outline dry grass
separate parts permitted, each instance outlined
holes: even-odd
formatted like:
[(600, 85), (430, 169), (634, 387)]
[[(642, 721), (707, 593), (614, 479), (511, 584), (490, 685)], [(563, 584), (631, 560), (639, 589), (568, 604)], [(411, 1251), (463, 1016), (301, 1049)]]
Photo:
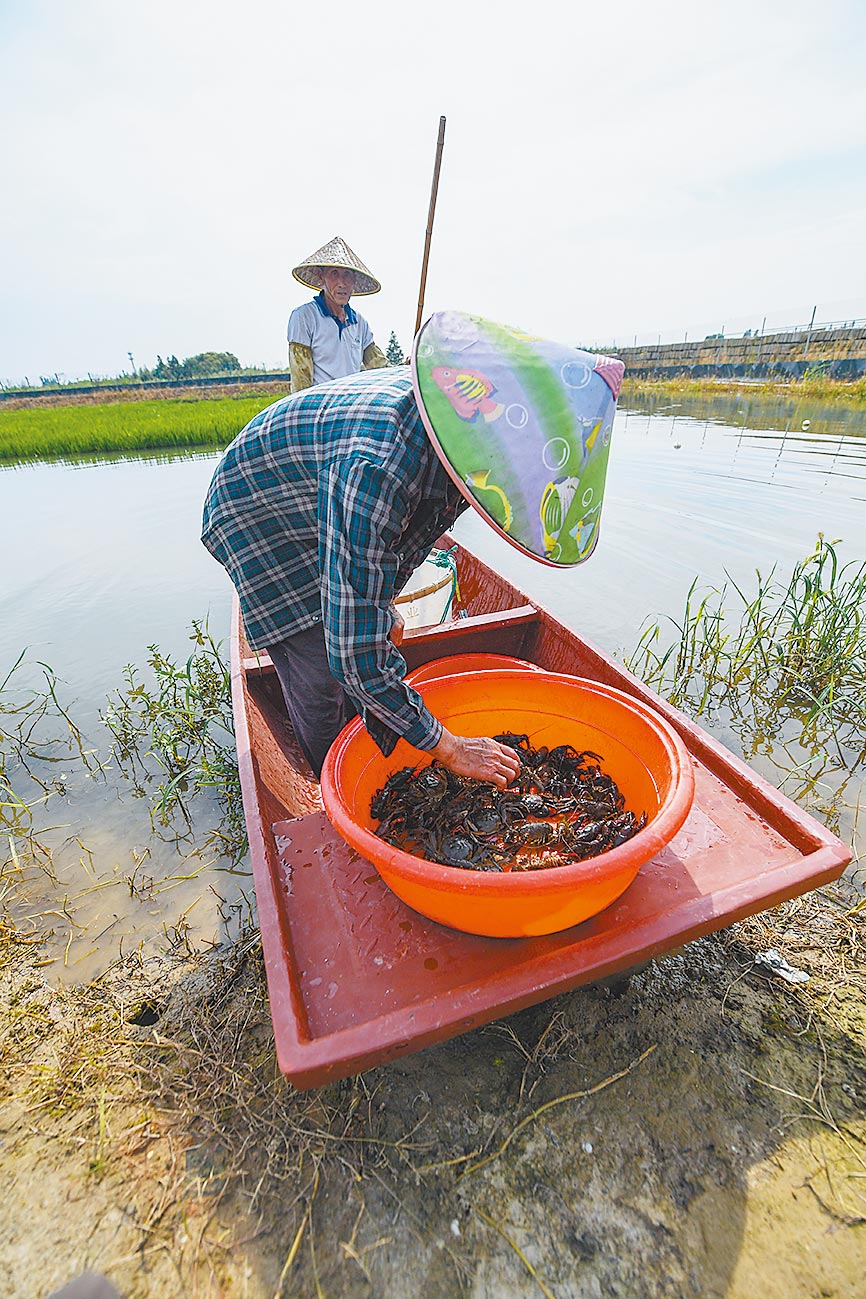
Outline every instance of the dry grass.
[[(562, 1085), (563, 1068), (580, 1055), (580, 1038), (562, 1000), (481, 1031), (480, 1040), (509, 1053), (511, 1104), (484, 1128), (474, 1137), (461, 1134), (457, 1114), (436, 1115), (407, 1103), (388, 1107), (388, 1069), (305, 1093), (296, 1092), (277, 1069), (260, 945), (253, 931), (222, 951), (191, 957), (179, 950), (152, 958), (127, 956), (86, 987), (50, 989), (38, 969), (38, 933), (18, 931), (7, 916), (0, 926), (0, 980), (4, 986), (0, 1074), (29, 1126), (60, 1144), (72, 1166), (102, 1194), (127, 1203), (127, 1247), (115, 1260), (114, 1277), (136, 1277), (145, 1264), (156, 1295), (171, 1294), (171, 1275), (187, 1295), (245, 1294), (233, 1270), (244, 1252), (262, 1253), (270, 1294), (372, 1294), (378, 1259), (394, 1249), (392, 1236), (369, 1211), (384, 1199), (398, 1234), (428, 1243), (418, 1201), (428, 1194), (446, 1215), (470, 1209), (476, 1235), (445, 1247), (455, 1295), (468, 1292), (472, 1250), (492, 1248), (489, 1230), (543, 1288), (556, 1293), (555, 1282), (522, 1247), (492, 1188), (520, 1176), (528, 1150), (544, 1143), (560, 1111), (565, 1125), (597, 1095), (614, 1093), (650, 1068), (656, 1042), (622, 1059), (622, 1067), (578, 1090)], [(825, 1078), (847, 1070), (857, 1113), (866, 1110), (863, 1045), (866, 1037), (866, 913), (851, 890), (837, 884), (742, 922), (709, 941), (724, 979), (715, 989), (693, 985), (692, 999), (710, 1001), (735, 1023), (742, 985), (764, 987), (762, 1032), (799, 1052), (795, 1042), (818, 1042), (818, 1069), (813, 1079), (764, 1070), (762, 1052), (744, 1075), (778, 1104), (778, 1126), (831, 1130), (852, 1154), (845, 1172), (814, 1186), (838, 1220), (859, 1221), (864, 1149), (855, 1125), (837, 1114)], [(772, 946), (811, 974), (809, 982), (791, 987), (759, 972), (754, 956)], [(644, 987), (643, 999), (664, 998), (664, 961)], [(334, 1290), (334, 1278), (348, 1266), (361, 1288)], [(548, 1099), (533, 1099), (539, 1085)]]
[(61, 391), (51, 391), (36, 396), (6, 397), (0, 405), (0, 410), (36, 409), (57, 406), (100, 405), (104, 404), (160, 400), (179, 401), (210, 400), (223, 397), (279, 397), (288, 394), (289, 386), (286, 381), (264, 381), (253, 383), (228, 382), (200, 387), (153, 389), (142, 390), (131, 384), (128, 389), (118, 389), (74, 394)]
[(819, 400), (860, 408), (866, 403), (866, 377), (849, 381), (829, 379), (816, 372), (799, 380), (778, 381), (725, 378), (648, 377), (644, 378), (630, 377), (627, 371), (623, 384), (622, 392), (625, 397), (636, 393), (709, 397), (727, 393), (746, 393), (750, 395)]

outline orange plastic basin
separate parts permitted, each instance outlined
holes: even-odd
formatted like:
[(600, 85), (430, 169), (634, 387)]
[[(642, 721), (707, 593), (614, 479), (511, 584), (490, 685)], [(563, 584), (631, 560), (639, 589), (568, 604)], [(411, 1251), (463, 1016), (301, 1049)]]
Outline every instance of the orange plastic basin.
[(426, 861), (378, 839), (369, 807), (374, 794), (396, 770), (419, 763), (419, 752), (401, 740), (388, 758), (384, 758), (358, 717), (346, 726), (328, 753), (321, 779), (323, 803), (334, 826), (347, 842), (374, 865), (387, 885), (409, 906), (444, 925), (475, 934), (506, 937), (547, 934), (568, 928), (603, 910), (625, 891), (643, 863), (655, 856), (685, 822), (694, 797), (694, 777), (690, 756), (675, 730), (646, 704), (620, 691), (589, 680), (534, 670), (499, 670), (444, 677), (421, 683), (420, 691), (431, 711), (454, 733), (465, 736), (526, 733), (535, 747), (567, 744), (602, 755), (602, 769), (616, 781), (631, 812), (647, 814), (647, 826), (624, 844), (585, 862), (531, 872), (477, 872)]
[(539, 672), (544, 670), (525, 660), (502, 654), (477, 652), (460, 654), (434, 660), (407, 674), (406, 682), (417, 689), (419, 684), (445, 676), (469, 672), (496, 670), (517, 670), (521, 669)]

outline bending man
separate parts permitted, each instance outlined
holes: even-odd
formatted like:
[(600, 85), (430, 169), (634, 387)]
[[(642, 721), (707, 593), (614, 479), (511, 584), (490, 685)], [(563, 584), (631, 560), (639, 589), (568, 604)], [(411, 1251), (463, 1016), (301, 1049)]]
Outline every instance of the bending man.
[(456, 772), (505, 787), (520, 769), (515, 751), (487, 736), (466, 738), (451, 734), (405, 682), (406, 663), (396, 647), (400, 623), (392, 602), (439, 537), (471, 503), (488, 523), (525, 553), (550, 565), (569, 567), (588, 557), (595, 545), (621, 362), (556, 345), (453, 311), (433, 316), (417, 338), (411, 374), (403, 366), (355, 375), (287, 396), (256, 416), (228, 447), (213, 477), (204, 508), (203, 543), (230, 574), (237, 591), (250, 647), (268, 651), (275, 665), (294, 732), (317, 778), (331, 743), (357, 710), (385, 756), (401, 738)]

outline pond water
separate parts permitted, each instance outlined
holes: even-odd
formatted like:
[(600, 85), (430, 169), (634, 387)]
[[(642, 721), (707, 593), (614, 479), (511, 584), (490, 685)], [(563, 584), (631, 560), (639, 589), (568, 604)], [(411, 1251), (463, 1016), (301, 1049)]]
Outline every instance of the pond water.
[[(783, 582), (822, 534), (836, 545), (841, 562), (866, 559), (866, 413), (742, 395), (708, 400), (633, 397), (621, 404), (615, 427), (600, 541), (593, 558), (577, 569), (558, 573), (521, 556), (469, 513), (454, 531), (468, 546), (581, 634), (620, 657), (634, 649), (647, 617), (679, 616), (692, 580), (719, 587), (726, 575), (749, 588), (775, 565)], [(40, 659), (60, 677), (62, 700), (101, 759), (108, 754), (108, 737), (98, 720), (108, 692), (121, 686), (126, 663), (144, 664), (151, 643), (183, 661), (189, 652), (192, 619), (207, 619), (212, 633), (227, 643), (231, 593), (228, 578), (198, 542), (201, 506), (218, 454), (75, 464), (41, 464), (0, 470), (0, 543), (5, 560), (0, 599), (0, 681), (24, 649), (34, 675)], [(31, 913), (48, 910), (57, 916), (55, 967), (61, 977), (89, 978), (117, 949), (169, 938), (195, 943), (216, 941), (251, 909), (252, 883), (244, 867), (232, 871), (212, 853), (153, 840), (147, 811), (116, 778), (98, 781), (70, 764), (63, 789), (50, 800), (55, 877), (31, 871), (26, 894)], [(857, 798), (849, 788), (847, 830), (854, 835)]]

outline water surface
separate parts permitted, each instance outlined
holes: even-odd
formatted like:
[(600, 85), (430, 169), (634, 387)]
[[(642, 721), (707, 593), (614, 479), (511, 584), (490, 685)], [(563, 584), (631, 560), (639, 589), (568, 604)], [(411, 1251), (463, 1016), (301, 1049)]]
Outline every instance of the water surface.
[[(718, 588), (727, 575), (749, 589), (756, 569), (766, 576), (775, 565), (782, 580), (812, 550), (819, 532), (836, 541), (841, 562), (866, 558), (866, 413), (757, 400), (746, 395), (707, 403), (632, 398), (617, 414), (599, 546), (587, 564), (563, 573), (531, 562), (494, 534), (471, 512), (454, 529), (459, 539), (587, 639), (620, 656), (633, 649), (647, 617), (678, 616), (694, 578)], [(206, 618), (217, 637), (228, 637), (231, 589), (228, 578), (198, 542), (202, 503), (218, 454), (97, 463), (32, 465), (0, 471), (0, 545), (6, 561), (0, 596), (0, 680), (26, 646), (28, 663), (43, 659), (62, 679), (63, 698), (99, 756), (107, 754), (107, 736), (97, 721), (108, 691), (121, 685), (124, 664), (144, 664), (151, 643), (183, 661), (189, 653), (191, 620)], [(125, 948), (165, 937), (197, 943), (215, 941), (250, 907), (251, 883), (245, 870), (230, 872), (216, 856), (153, 840), (147, 811), (114, 776), (101, 783), (69, 765), (67, 793), (51, 802), (57, 883), (45, 876), (29, 882), (31, 906), (56, 911), (57, 974), (87, 978), (123, 938)], [(849, 785), (840, 829), (853, 836), (857, 797)], [(736, 736), (719, 736), (736, 748)], [(771, 779), (774, 762), (762, 762)]]

